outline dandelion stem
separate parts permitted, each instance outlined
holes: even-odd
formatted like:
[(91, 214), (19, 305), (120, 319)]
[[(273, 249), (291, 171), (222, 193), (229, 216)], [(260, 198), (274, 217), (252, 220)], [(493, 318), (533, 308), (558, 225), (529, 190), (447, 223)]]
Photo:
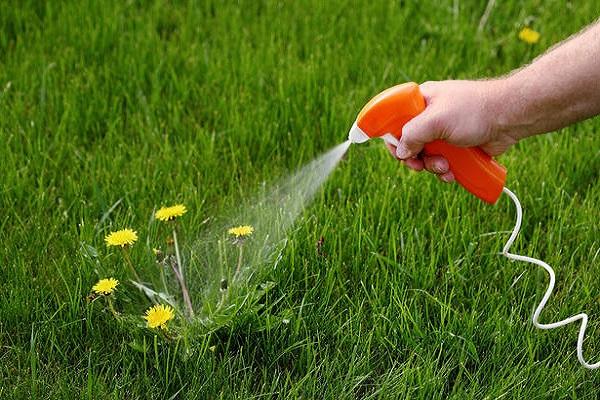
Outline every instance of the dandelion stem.
[(188, 317), (194, 317), (194, 313), (191, 301), (187, 287), (185, 281), (183, 274), (183, 266), (181, 260), (180, 254), (176, 232), (176, 229), (173, 229), (173, 240), (175, 249), (176, 261), (177, 265), (173, 267), (176, 277), (180, 285), (182, 291), (183, 299), (187, 309), (188, 313)]
[(106, 298), (109, 309), (115, 318), (119, 318), (119, 314), (114, 307), (111, 296), (109, 294)]
[(217, 309), (220, 309), (221, 307), (225, 302), (227, 297), (228, 291), (228, 283), (227, 279), (223, 278), (220, 283), (220, 287), (221, 297), (218, 303), (217, 304)]
[(141, 282), (141, 280), (134, 267), (130, 257), (129, 254), (128, 250), (126, 247), (122, 247), (122, 251), (125, 259), (133, 274), (135, 278), (138, 282)]
[(220, 299), (217, 304), (217, 309), (220, 309), (223, 305), (225, 302), (227, 294), (227, 291), (221, 291), (221, 295)]
[(242, 264), (243, 256), (243, 244), (242, 242), (239, 246), (239, 252), (238, 261), (236, 269), (235, 276), (237, 278), (240, 273)]
[(183, 263), (182, 265), (181, 260), (180, 253), (178, 243), (176, 231), (175, 227), (173, 230), (173, 238), (175, 250), (175, 253), (178, 266), (182, 279), (184, 278)]

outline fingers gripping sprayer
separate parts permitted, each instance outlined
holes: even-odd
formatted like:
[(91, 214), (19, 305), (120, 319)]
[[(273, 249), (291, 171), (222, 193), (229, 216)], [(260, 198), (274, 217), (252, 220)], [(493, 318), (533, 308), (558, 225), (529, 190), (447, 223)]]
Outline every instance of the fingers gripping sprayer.
[[(424, 145), (424, 154), (429, 155), (439, 155), (447, 159), (450, 169), (458, 183), (471, 193), (489, 204), (495, 204), (502, 193), (506, 193), (514, 203), (516, 208), (516, 222), (513, 230), (501, 253), (509, 259), (535, 264), (545, 269), (549, 275), (549, 284), (544, 296), (535, 310), (532, 319), (533, 325), (540, 329), (552, 329), (581, 320), (577, 343), (577, 356), (580, 363), (586, 368), (593, 369), (600, 367), (600, 362), (593, 364), (586, 362), (583, 356), (583, 344), (589, 315), (583, 313), (577, 314), (563, 320), (552, 323), (539, 323), (539, 317), (553, 291), (555, 283), (555, 274), (551, 266), (540, 260), (525, 256), (513, 254), (509, 251), (520, 230), (522, 218), (522, 208), (517, 196), (504, 186), (506, 178), (506, 169), (478, 147), (463, 148), (452, 145), (442, 140), (437, 140)], [(353, 143), (362, 143), (372, 138), (381, 138), (388, 143), (397, 146), (402, 133), (403, 125), (426, 109), (426, 103), (416, 83), (411, 82), (392, 87), (375, 96), (361, 110), (349, 133), (348, 139)]]

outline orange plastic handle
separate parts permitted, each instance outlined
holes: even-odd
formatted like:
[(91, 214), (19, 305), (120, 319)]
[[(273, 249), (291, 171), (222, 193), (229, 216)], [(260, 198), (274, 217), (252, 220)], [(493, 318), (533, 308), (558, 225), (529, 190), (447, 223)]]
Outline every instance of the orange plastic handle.
[[(506, 169), (478, 147), (458, 147), (441, 140), (437, 140), (424, 145), (424, 153), (428, 155), (440, 155), (448, 160), (449, 166), (458, 183), (470, 192), (487, 203), (494, 204), (501, 194), (506, 178)], [(359, 114), (356, 122), (358, 127), (371, 138), (380, 137), (390, 134), (399, 140), (401, 136), (403, 126), (426, 108), (426, 104), (417, 84), (413, 82), (398, 85), (383, 91), (368, 102)]]

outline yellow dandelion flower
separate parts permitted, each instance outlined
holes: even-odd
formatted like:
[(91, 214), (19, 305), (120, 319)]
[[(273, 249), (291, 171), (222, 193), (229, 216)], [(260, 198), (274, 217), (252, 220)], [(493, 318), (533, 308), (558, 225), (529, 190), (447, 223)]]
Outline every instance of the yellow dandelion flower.
[(97, 282), (92, 288), (92, 289), (96, 294), (100, 294), (107, 295), (112, 293), (115, 289), (119, 283), (119, 281), (113, 278), (108, 278), (106, 279), (102, 279)]
[(161, 221), (170, 221), (185, 214), (187, 211), (186, 207), (182, 204), (178, 204), (173, 206), (167, 207), (161, 207), (155, 214), (155, 218)]
[(119, 246), (123, 247), (134, 244), (138, 240), (137, 232), (131, 229), (127, 228), (128, 229), (123, 229), (118, 231), (112, 232), (105, 237), (105, 241), (108, 246)]
[(155, 305), (147, 310), (146, 311), (143, 317), (147, 322), (147, 326), (150, 328), (157, 328), (166, 329), (166, 323), (174, 318), (174, 311), (172, 307), (168, 305), (158, 304), (160, 305)]
[(520, 40), (529, 44), (534, 44), (538, 42), (540, 38), (540, 33), (528, 27), (525, 27), (520, 31), (518, 36)]
[(243, 225), (245, 226), (239, 226), (230, 228), (228, 231), (229, 234), (234, 236), (237, 238), (241, 238), (246, 237), (250, 235), (254, 232), (254, 228), (252, 226), (248, 225)]

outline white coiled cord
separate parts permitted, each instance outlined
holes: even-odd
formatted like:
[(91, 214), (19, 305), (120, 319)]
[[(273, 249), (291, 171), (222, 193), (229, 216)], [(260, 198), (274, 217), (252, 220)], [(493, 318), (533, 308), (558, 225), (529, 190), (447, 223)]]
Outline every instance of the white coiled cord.
[(503, 190), (512, 200), (516, 207), (516, 222), (513, 230), (503, 249), (502, 254), (509, 259), (531, 263), (543, 267), (549, 275), (550, 279), (547, 290), (535, 311), (532, 318), (533, 325), (537, 328), (547, 330), (559, 327), (581, 320), (581, 324), (576, 347), (578, 360), (585, 368), (592, 369), (600, 368), (600, 362), (592, 364), (587, 363), (583, 356), (583, 344), (589, 316), (585, 313), (580, 313), (560, 321), (547, 324), (539, 323), (539, 317), (548, 300), (551, 295), (555, 285), (555, 273), (551, 266), (540, 260), (530, 257), (509, 253), (509, 250), (519, 233), (522, 220), (522, 207), (516, 195), (504, 186)]

